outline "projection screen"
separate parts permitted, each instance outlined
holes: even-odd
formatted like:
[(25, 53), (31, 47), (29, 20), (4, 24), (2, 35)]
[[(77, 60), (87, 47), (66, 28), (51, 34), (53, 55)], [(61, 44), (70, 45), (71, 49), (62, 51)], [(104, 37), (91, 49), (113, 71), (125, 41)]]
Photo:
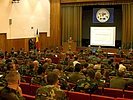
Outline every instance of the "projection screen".
[(115, 46), (115, 39), (116, 31), (116, 27), (90, 27), (90, 45), (99, 46)]

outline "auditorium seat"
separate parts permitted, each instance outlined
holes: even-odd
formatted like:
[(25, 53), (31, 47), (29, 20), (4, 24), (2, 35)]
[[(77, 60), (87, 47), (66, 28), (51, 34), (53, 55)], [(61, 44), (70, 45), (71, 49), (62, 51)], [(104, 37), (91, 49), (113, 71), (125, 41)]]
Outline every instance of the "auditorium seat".
[(22, 93), (26, 94), (30, 94), (30, 84), (28, 83), (22, 82), (21, 81), (20, 86), (22, 90)]
[(114, 100), (130, 100), (132, 99), (122, 98), (117, 98)]
[(128, 85), (127, 90), (133, 91), (133, 86), (129, 86)]
[(82, 93), (78, 92), (74, 92), (68, 91), (68, 94), (69, 100), (90, 100), (90, 94)]
[(73, 89), (75, 89), (73, 88), (77, 85), (76, 84), (69, 82), (68, 83), (70, 90)]
[(33, 77), (29, 76), (22, 76), (22, 77), (26, 82), (27, 83), (31, 83), (31, 78)]
[(35, 95), (38, 88), (41, 87), (40, 85), (36, 84), (31, 84), (30, 87), (30, 95), (34, 95), (33, 96)]
[(104, 94), (103, 92), (104, 96), (116, 97), (114, 98), (118, 97), (121, 97), (122, 99), (123, 95), (123, 90), (121, 89), (108, 88), (104, 88)]
[(114, 62), (118, 62), (118, 63), (122, 61), (124, 58), (117, 58), (117, 56), (114, 60)]
[(124, 93), (124, 98), (126, 98), (133, 99), (133, 91), (131, 91), (125, 90)]
[(60, 60), (60, 58), (58, 57), (52, 57), (51, 60), (52, 58), (52, 63), (59, 64)]
[(98, 88), (94, 93), (94, 94), (101, 95), (103, 94), (103, 88), (102, 87), (98, 87)]
[(113, 97), (104, 96), (92, 94), (91, 96), (91, 100), (115, 100), (115, 98)]
[(22, 94), (25, 99), (28, 100), (35, 100), (35, 96), (28, 95), (26, 94)]

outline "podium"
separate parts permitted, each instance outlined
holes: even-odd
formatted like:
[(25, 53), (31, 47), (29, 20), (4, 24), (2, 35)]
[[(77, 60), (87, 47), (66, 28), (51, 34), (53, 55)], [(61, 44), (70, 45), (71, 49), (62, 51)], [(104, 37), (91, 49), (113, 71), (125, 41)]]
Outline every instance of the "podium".
[(71, 51), (76, 51), (76, 44), (77, 46), (76, 42), (70, 41), (72, 42), (63, 42), (63, 51), (66, 52), (70, 50), (71, 48)]

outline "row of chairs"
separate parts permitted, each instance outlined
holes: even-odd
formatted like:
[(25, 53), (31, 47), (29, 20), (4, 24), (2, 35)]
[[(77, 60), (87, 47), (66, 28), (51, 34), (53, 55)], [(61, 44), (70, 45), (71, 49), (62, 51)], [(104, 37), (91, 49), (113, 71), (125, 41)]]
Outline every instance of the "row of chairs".
[(28, 94), (23, 94), (23, 97), (27, 100), (35, 100), (35, 96), (27, 95)]
[(126, 98), (133, 99), (133, 91), (127, 90), (118, 89), (110, 88), (98, 88), (97, 92), (96, 90), (94, 94), (106, 96), (117, 98), (118, 97), (122, 98)]
[[(133, 99), (133, 91), (119, 89), (107, 88), (98, 88), (97, 92), (96, 90), (94, 94), (97, 95), (110, 97), (115, 98), (126, 98)], [(22, 88), (22, 92), (25, 94), (33, 96), (35, 96), (36, 92), (36, 91), (40, 86), (41, 85), (36, 85), (28, 83), (25, 83), (21, 82), (20, 87)], [(77, 95), (76, 97), (80, 96), (81, 94), (76, 92), (67, 91), (66, 93), (68, 97), (69, 97), (73, 98), (74, 97), (70, 95), (74, 95), (72, 94)], [(90, 94), (83, 93), (82, 95), (87, 95), (88, 96)], [(86, 96), (82, 96), (82, 98), (85, 98)], [(83, 100), (85, 99), (80, 99)]]
[[(73, 92), (70, 91), (66, 92), (68, 99), (69, 100), (130, 100), (132, 99), (122, 98), (118, 98), (120, 97), (116, 98), (107, 96), (98, 95), (94, 94), (88, 94), (77, 92)], [(35, 96), (27, 95), (28, 94), (23, 94), (23, 97), (27, 98), (25, 99), (28, 100), (35, 100)]]
[(73, 92), (69, 91), (66, 93), (68, 97), (68, 100), (130, 100), (132, 99), (124, 98), (119, 98), (121, 97), (116, 98), (112, 97), (99, 95), (93, 94), (88, 94), (77, 92)]
[(25, 94), (33, 96), (35, 96), (36, 92), (36, 90), (40, 87), (42, 86), (38, 85), (27, 83), (22, 82), (21, 81), (20, 86), (22, 90), (22, 93)]

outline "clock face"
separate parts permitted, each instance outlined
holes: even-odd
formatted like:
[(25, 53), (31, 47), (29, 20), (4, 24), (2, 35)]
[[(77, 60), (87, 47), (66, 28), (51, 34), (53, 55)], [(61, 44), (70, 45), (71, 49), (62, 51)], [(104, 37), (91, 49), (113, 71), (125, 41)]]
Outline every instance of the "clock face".
[(102, 8), (98, 10), (96, 14), (96, 17), (99, 22), (104, 23), (108, 21), (110, 17), (110, 14), (108, 10), (104, 8)]

